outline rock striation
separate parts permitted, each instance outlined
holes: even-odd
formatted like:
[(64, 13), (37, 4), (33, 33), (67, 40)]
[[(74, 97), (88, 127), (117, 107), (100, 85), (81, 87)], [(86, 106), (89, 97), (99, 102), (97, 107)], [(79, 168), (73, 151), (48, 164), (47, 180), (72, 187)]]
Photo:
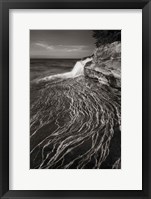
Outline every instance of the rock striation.
[(117, 88), (120, 88), (121, 86), (121, 42), (118, 42), (118, 41), (111, 44), (103, 45), (95, 50), (94, 53), (92, 61), (88, 62), (85, 66), (85, 76), (91, 78), (93, 78), (97, 80), (101, 83), (106, 84), (109, 86)]

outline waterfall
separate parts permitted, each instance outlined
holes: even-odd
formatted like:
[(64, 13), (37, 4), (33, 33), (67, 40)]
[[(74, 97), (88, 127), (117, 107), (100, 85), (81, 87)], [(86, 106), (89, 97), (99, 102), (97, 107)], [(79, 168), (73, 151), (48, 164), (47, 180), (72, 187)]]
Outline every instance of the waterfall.
[(60, 74), (53, 75), (42, 78), (39, 80), (38, 79), (38, 83), (40, 81), (46, 81), (53, 80), (57, 78), (65, 78), (63, 79), (68, 78), (72, 78), (82, 75), (84, 75), (84, 68), (87, 62), (91, 61), (93, 59), (91, 58), (87, 58), (84, 60), (77, 61), (72, 70), (69, 72), (64, 73)]

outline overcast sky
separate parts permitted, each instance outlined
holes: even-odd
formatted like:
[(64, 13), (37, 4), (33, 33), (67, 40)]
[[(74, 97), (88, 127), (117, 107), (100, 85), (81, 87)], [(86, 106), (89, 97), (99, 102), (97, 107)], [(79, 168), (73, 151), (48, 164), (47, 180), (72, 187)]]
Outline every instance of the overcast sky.
[(33, 58), (80, 58), (91, 55), (92, 54), (95, 47), (94, 43), (95, 41), (92, 37), (92, 31), (88, 30), (31, 30), (30, 33), (30, 57)]

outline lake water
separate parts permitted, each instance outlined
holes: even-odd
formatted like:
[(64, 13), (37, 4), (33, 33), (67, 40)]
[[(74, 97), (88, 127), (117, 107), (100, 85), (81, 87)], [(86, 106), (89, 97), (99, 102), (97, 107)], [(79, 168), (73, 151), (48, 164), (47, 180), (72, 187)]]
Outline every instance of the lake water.
[(52, 75), (56, 74), (63, 73), (71, 71), (77, 61), (77, 59), (31, 59), (30, 62), (30, 80), (38, 79), (43, 77)]

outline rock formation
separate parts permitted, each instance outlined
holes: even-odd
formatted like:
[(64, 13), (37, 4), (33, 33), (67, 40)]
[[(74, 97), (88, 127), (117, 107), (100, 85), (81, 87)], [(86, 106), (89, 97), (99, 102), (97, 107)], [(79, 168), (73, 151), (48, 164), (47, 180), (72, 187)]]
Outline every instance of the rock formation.
[(103, 45), (98, 48), (94, 51), (93, 59), (85, 65), (85, 76), (88, 77), (96, 79), (101, 83), (106, 84), (112, 87), (119, 88), (121, 87), (121, 42), (113, 42), (115, 43)]

